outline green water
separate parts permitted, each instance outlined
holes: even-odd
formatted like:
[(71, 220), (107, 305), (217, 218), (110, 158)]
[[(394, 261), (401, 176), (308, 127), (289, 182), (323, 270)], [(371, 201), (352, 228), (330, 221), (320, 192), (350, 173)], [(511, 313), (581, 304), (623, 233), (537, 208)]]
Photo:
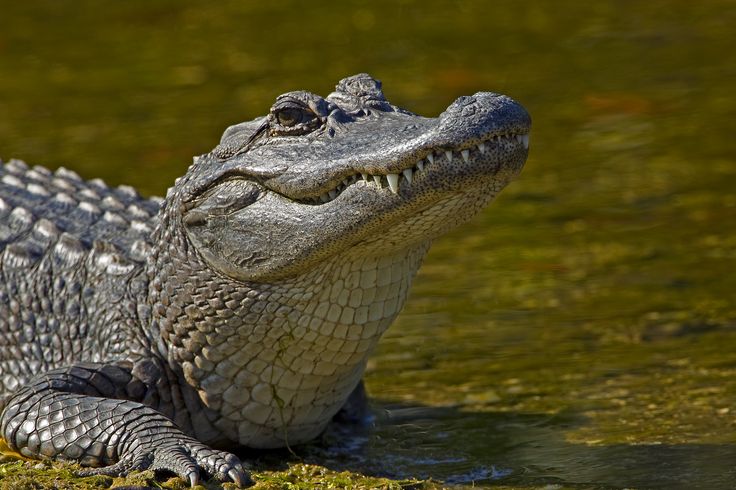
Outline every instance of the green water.
[(308, 461), (330, 467), (397, 477), (431, 478), (453, 484), (515, 488), (736, 489), (736, 138), (733, 133), (736, 113), (736, 3), (709, 1), (491, 2), (388, 1), (339, 3), (130, 1), (124, 2), (0, 2), (0, 156), (53, 167), (68, 166), (86, 177), (135, 185), (148, 194), (162, 194), (196, 155), (210, 150), (226, 125), (264, 114), (277, 94), (301, 88), (326, 95), (341, 77), (365, 71), (382, 80), (388, 100), (424, 115), (436, 115), (457, 97), (483, 89), (507, 93), (525, 105), (534, 119), (530, 157), (523, 174), (479, 218), (436, 243), (416, 281), (410, 301), (372, 359), (366, 380), (378, 413), (375, 429), (329, 439), (327, 444), (301, 452)]

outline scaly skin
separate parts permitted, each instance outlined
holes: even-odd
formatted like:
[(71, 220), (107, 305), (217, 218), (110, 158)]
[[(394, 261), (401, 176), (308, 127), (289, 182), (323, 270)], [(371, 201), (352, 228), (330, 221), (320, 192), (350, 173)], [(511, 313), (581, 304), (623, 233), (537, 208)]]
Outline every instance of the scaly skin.
[(170, 470), (196, 484), (202, 472), (246, 486), (249, 477), (237, 457), (221, 450), (242, 445), (260, 449), (304, 442), (316, 437), (346, 403), (362, 399), (361, 378), (368, 355), (399, 312), (431, 240), (474, 216), (519, 172), (526, 158), (530, 120), (524, 109), (507, 97), (484, 93), (458, 99), (439, 118), (423, 118), (388, 104), (377, 81), (364, 74), (344, 79), (327, 99), (303, 91), (281, 95), (267, 116), (229, 128), (215, 150), (198, 158), (162, 201), (141, 199), (130, 187), (109, 188), (100, 181), (85, 181), (63, 168), (54, 173), (14, 160), (0, 169), (0, 384), (3, 394), (0, 430), (10, 446), (26, 456), (75, 460), (88, 467), (84, 473), (124, 474), (132, 469)]

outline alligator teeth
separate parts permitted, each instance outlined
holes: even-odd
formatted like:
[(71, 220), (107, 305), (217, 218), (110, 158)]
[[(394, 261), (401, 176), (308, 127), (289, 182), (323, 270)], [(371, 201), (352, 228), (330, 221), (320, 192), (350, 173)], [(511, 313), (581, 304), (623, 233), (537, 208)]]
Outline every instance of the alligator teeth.
[(387, 177), (388, 184), (392, 192), (396, 194), (398, 193), (399, 182), (399, 178), (398, 174), (389, 174), (385, 177)]
[[(436, 153), (430, 153), (423, 159), (418, 160), (413, 167), (407, 168), (398, 173), (392, 173), (385, 176), (389, 187), (392, 193), (398, 194), (400, 186), (401, 175), (405, 178), (408, 185), (412, 185), (417, 172), (423, 172), (427, 163), (431, 165), (435, 163), (435, 156), (440, 158), (443, 154), (449, 164), (453, 162), (453, 150), (437, 150)], [(349, 186), (362, 178), (364, 182), (375, 182), (379, 189), (383, 187), (382, 180), (383, 175), (373, 175), (361, 172), (346, 178), (333, 189), (317, 197), (309, 200), (317, 204), (326, 203), (334, 199)], [(489, 137), (485, 142), (481, 142), (476, 145), (478, 150), (482, 154), (486, 154), (486, 142), (507, 145), (512, 142), (523, 145), (526, 150), (529, 146), (529, 134), (503, 134)], [(471, 151), (470, 149), (458, 150), (464, 162), (469, 164)]]
[(404, 176), (410, 185), (412, 183), (412, 179), (413, 175), (412, 170), (413, 169), (409, 168), (407, 169), (406, 169), (402, 172)]

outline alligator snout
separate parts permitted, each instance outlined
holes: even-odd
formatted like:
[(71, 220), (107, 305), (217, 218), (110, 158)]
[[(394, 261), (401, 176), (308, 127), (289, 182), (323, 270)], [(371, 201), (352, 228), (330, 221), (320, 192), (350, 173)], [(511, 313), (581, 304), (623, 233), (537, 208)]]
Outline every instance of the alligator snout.
[(459, 129), (470, 139), (476, 138), (481, 139), (505, 134), (522, 135), (527, 135), (531, 127), (531, 118), (523, 106), (508, 96), (489, 92), (479, 92), (471, 96), (462, 96), (457, 99), (439, 116), (440, 122), (439, 128), (441, 132), (450, 131), (457, 134)]

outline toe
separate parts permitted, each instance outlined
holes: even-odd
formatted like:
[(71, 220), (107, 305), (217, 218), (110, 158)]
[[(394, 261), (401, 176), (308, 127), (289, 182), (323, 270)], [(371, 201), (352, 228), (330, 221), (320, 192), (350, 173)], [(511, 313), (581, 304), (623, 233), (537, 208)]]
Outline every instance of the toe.
[(244, 488), (253, 484), (253, 482), (247, 472), (245, 472), (241, 466), (229, 470), (227, 474), (232, 481), (237, 484), (239, 488)]
[(195, 460), (188, 451), (181, 447), (175, 447), (162, 450), (156, 452), (154, 461), (150, 468), (154, 470), (166, 470), (174, 473), (181, 478), (188, 482), (193, 486), (197, 484), (200, 480), (200, 471), (199, 466)]
[(109, 466), (92, 468), (84, 468), (78, 471), (77, 474), (82, 477), (99, 475), (117, 477), (127, 475), (129, 469), (123, 460)]
[(250, 485), (252, 482), (248, 474), (240, 460), (233, 454), (227, 452), (212, 450), (206, 447), (206, 450), (199, 451), (195, 456), (198, 463), (201, 467), (211, 475), (223, 481), (232, 481), (242, 488)]

